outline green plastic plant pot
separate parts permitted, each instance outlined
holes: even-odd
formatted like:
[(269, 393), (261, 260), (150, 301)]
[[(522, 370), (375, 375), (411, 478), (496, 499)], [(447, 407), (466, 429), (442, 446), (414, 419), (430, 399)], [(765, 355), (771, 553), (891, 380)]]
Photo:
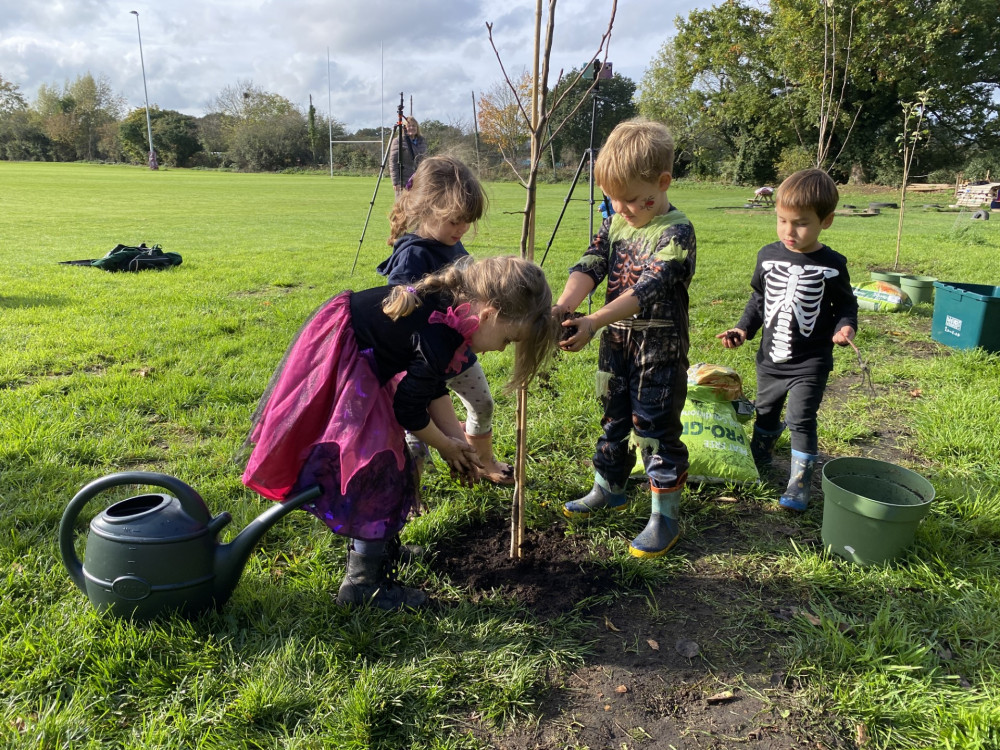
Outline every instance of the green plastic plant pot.
[(927, 479), (909, 470), (890, 463), (868, 458), (844, 457), (833, 459), (825, 464), (822, 471), (822, 484), (824, 495), (824, 510), (821, 536), (824, 546), (842, 558), (863, 565), (882, 564), (899, 556), (913, 543), (917, 527), (928, 511), (935, 495), (934, 487)]
[(871, 281), (884, 281), (898, 287), (900, 283), (900, 274), (886, 271), (870, 271)]
[(899, 287), (910, 297), (913, 304), (930, 303), (933, 301), (934, 291), (934, 283), (938, 279), (929, 276), (911, 275), (900, 275)]

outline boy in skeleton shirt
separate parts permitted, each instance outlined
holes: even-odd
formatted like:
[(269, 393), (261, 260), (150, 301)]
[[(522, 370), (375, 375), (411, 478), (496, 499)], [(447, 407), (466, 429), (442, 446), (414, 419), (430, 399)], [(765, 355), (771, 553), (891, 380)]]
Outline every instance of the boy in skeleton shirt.
[(630, 553), (639, 558), (663, 556), (679, 539), (679, 500), (687, 477), (688, 455), (682, 440), (681, 412), (686, 398), (689, 338), (688, 288), (695, 269), (696, 242), (692, 224), (667, 198), (673, 167), (673, 142), (665, 127), (647, 120), (635, 119), (617, 125), (595, 161), (594, 174), (616, 213), (606, 219), (581, 260), (570, 269), (569, 279), (552, 313), (565, 319), (602, 280), (608, 278), (604, 306), (588, 315), (564, 321), (564, 351), (578, 352), (606, 325), (599, 344), (597, 385), (604, 413), (594, 458), (595, 481), (588, 495), (564, 504), (565, 516), (584, 519), (596, 511), (623, 508), (627, 501), (625, 486), (635, 460), (633, 445), (638, 445), (650, 483), (653, 504), (648, 524), (629, 546)]
[[(780, 507), (801, 512), (807, 508), (813, 471), (818, 457), (817, 414), (833, 362), (833, 344), (847, 346), (856, 334), (858, 305), (849, 280), (846, 258), (819, 241), (819, 233), (831, 226), (839, 196), (836, 185), (826, 172), (812, 168), (791, 174), (780, 186), (775, 197), (778, 241), (760, 249), (751, 282), (752, 295), (737, 326), (717, 335), (726, 348), (736, 348), (762, 330), (762, 341), (756, 357), (757, 386), (756, 415), (750, 450), (760, 469), (770, 466), (772, 449), (786, 425), (791, 432), (791, 467), (789, 483), (779, 501)], [(785, 424), (779, 419), (787, 398)]]

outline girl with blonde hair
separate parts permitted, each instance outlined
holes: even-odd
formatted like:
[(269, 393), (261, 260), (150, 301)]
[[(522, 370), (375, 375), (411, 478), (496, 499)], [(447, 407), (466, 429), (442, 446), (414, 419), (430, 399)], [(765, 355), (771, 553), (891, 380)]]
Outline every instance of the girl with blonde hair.
[(422, 606), (427, 600), (424, 592), (396, 584), (394, 575), (399, 533), (417, 496), (415, 463), (406, 446), (404, 429), (438, 451), (454, 476), (467, 485), (477, 478), (480, 464), (457, 419), (446, 383), (475, 352), (502, 351), (512, 343), (518, 343), (509, 388), (528, 384), (554, 349), (556, 329), (551, 318), (552, 293), (539, 266), (513, 255), (474, 261), (467, 258), (411, 285), (380, 287), (358, 292), (345, 291), (328, 301), (306, 322), (289, 349), (262, 398), (248, 440), (252, 448), (242, 482), (264, 496), (279, 502), (303, 488), (319, 485), (323, 494), (303, 509), (317, 516), (335, 533), (349, 537), (347, 570), (336, 600), (341, 604), (366, 604), (385, 609)]
[[(375, 269), (392, 285), (410, 284), (469, 255), (461, 239), (487, 211), (488, 200), (480, 183), (464, 163), (449, 156), (435, 156), (424, 160), (414, 175), (411, 187), (403, 192), (390, 213), (390, 235), (393, 246), (392, 254)], [(493, 448), (493, 417), (495, 404), (482, 366), (473, 355), (458, 374), (449, 380), (449, 388), (458, 396), (466, 410), (465, 432), (468, 441), (475, 449), (483, 467), (479, 476), (495, 484), (510, 485), (514, 483), (513, 469), (509, 464), (496, 460)], [(419, 454), (427, 454), (422, 446), (411, 438), (411, 447)]]

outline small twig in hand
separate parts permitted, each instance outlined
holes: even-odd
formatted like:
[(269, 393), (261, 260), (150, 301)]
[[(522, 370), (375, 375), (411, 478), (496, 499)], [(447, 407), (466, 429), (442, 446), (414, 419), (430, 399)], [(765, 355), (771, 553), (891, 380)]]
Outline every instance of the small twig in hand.
[(862, 377), (862, 386), (867, 385), (871, 395), (875, 399), (876, 393), (873, 382), (870, 367), (863, 359), (858, 348), (851, 339), (848, 342), (857, 355), (858, 364)]

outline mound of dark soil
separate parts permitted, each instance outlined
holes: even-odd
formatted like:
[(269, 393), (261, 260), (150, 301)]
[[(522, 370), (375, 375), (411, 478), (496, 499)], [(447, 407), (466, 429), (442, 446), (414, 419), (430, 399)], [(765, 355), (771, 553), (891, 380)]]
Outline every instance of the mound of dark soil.
[(780, 653), (781, 631), (774, 629), (774, 618), (785, 621), (800, 605), (778, 579), (762, 597), (759, 582), (719, 566), (717, 555), (732, 550), (748, 551), (752, 538), (792, 539), (802, 547), (818, 543), (817, 532), (771, 509), (749, 503), (740, 509), (738, 524), (722, 524), (680, 542), (676, 552), (690, 560), (689, 570), (662, 587), (625, 589), (593, 557), (584, 542), (566, 532), (562, 523), (543, 530), (527, 530), (521, 560), (510, 559), (510, 528), (505, 519), (494, 519), (438, 546), (434, 566), (475, 599), (495, 590), (515, 600), (540, 619), (571, 611), (583, 599), (612, 591), (621, 594), (613, 605), (596, 604), (582, 612), (588, 621), (584, 638), (591, 648), (584, 667), (553, 678), (553, 687), (537, 709), (538, 723), (501, 734), (470, 717), (476, 735), (492, 747), (508, 750), (561, 750), (566, 747), (675, 749), (748, 747), (763, 750), (850, 747), (830, 733), (837, 721), (803, 704), (799, 685), (786, 677)]

